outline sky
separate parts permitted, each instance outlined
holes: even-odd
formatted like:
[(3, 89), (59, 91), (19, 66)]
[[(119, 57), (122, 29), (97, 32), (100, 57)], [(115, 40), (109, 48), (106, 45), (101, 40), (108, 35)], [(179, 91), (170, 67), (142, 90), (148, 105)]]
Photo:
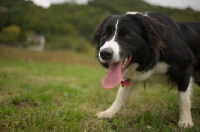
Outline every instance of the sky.
[[(188, 7), (191, 7), (193, 10), (200, 11), (200, 0), (143, 0), (151, 4), (156, 5), (171, 7), (176, 8), (184, 9)], [(78, 4), (87, 4), (87, 1), (89, 0), (32, 0), (35, 4), (41, 6), (45, 8), (48, 8), (51, 4), (62, 3), (72, 1), (76, 2)]]
[(30, 0), (32, 1), (37, 5), (41, 6), (45, 8), (47, 8), (52, 4), (58, 4), (67, 2), (74, 1), (78, 4), (87, 4), (87, 1), (89, 0)]

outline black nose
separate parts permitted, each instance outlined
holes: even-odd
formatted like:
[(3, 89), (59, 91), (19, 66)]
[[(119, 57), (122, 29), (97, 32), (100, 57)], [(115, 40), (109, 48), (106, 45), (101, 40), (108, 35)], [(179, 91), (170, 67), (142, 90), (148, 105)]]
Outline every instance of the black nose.
[(113, 50), (110, 48), (105, 48), (100, 51), (100, 55), (102, 59), (107, 60), (111, 59), (113, 55)]

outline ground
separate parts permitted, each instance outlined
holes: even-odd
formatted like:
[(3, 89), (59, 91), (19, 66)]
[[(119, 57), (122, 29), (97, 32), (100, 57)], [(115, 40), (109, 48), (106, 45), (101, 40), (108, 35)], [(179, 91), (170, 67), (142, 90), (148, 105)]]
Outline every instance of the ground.
[(183, 130), (177, 127), (179, 113), (178, 112), (178, 101), (177, 90), (175, 89), (170, 90), (165, 86), (157, 84), (147, 84), (145, 89), (141, 84), (141, 87), (137, 93), (133, 93), (126, 106), (112, 119), (98, 119), (93, 116), (98, 112), (107, 109), (111, 104), (113, 102), (117, 92), (117, 87), (111, 90), (104, 89), (101, 85), (101, 80), (105, 74), (106, 70), (100, 66), (93, 55), (78, 54), (73, 52), (61, 51), (31, 51), (27, 49), (22, 49), (0, 46), (0, 131), (4, 132), (11, 131), (71, 131), (102, 132), (106, 131), (111, 132), (119, 131), (128, 132), (137, 132), (154, 131), (158, 132), (163, 131), (196, 131), (200, 131), (200, 88), (195, 85), (193, 95), (192, 115), (194, 123), (194, 127)]

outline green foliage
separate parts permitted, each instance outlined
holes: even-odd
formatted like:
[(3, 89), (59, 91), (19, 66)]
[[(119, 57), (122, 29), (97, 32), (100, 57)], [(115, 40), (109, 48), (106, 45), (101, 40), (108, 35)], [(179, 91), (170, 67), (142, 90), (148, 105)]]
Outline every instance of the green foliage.
[[(0, 3), (2, 9), (5, 9), (0, 11), (0, 29), (1, 35), (4, 28), (13, 25), (17, 25), (21, 29), (20, 36), (17, 41), (23, 42), (25, 44), (26, 39), (25, 34), (28, 31), (32, 31), (40, 35), (44, 35), (47, 39), (47, 44), (45, 47), (49, 49), (60, 49), (62, 48), (72, 50), (83, 50), (79, 43), (81, 41), (85, 42), (82, 44), (89, 46), (91, 45), (91, 39), (94, 31), (97, 25), (101, 22), (103, 18), (111, 14), (123, 14), (129, 11), (139, 11), (143, 12), (151, 10), (155, 11), (159, 11), (164, 13), (168, 15), (172, 18), (177, 21), (200, 21), (200, 12), (196, 12), (190, 8), (183, 10), (158, 6), (153, 6), (143, 1), (139, 0), (128, 0), (124, 1), (120, 0), (111, 1), (105, 0), (95, 0), (89, 1), (87, 5), (78, 5), (73, 2), (55, 5), (51, 5), (48, 9), (44, 9), (35, 5), (34, 5), (32, 1), (18, 0), (1, 0)], [(4, 42), (3, 37), (1, 37), (0, 41)], [(55, 44), (57, 40), (58, 44)], [(66, 37), (64, 40), (64, 36)], [(48, 37), (51, 36), (51, 38)]]
[(5, 43), (14, 45), (17, 44), (17, 43), (19, 39), (20, 31), (21, 33), (20, 27), (19, 27), (15, 25), (10, 25), (10, 26), (3, 28), (2, 33), (0, 33), (0, 41), (1, 43)]

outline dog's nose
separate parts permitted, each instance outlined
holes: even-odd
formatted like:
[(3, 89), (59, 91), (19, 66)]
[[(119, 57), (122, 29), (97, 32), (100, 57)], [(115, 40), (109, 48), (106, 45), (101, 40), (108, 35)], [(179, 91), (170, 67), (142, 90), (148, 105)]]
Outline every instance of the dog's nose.
[(113, 55), (113, 50), (110, 48), (105, 48), (100, 51), (100, 55), (102, 59), (107, 60), (111, 59)]

